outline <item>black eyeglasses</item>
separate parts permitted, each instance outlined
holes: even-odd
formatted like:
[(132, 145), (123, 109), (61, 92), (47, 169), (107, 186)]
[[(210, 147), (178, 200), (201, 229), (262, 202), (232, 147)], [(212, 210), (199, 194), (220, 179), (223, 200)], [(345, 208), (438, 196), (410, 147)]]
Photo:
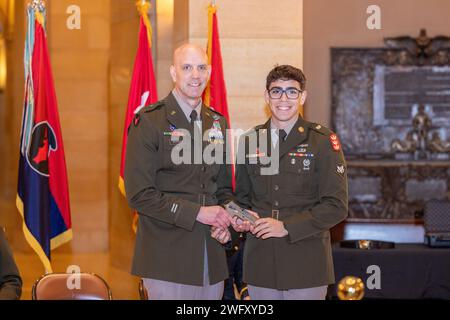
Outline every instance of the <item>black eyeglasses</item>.
[(284, 89), (283, 89), (279, 87), (272, 87), (268, 92), (270, 98), (273, 99), (281, 99), (283, 94), (284, 93), (285, 93), (287, 98), (291, 100), (297, 100), (302, 92), (303, 91), (296, 89), (298, 88), (291, 87)]

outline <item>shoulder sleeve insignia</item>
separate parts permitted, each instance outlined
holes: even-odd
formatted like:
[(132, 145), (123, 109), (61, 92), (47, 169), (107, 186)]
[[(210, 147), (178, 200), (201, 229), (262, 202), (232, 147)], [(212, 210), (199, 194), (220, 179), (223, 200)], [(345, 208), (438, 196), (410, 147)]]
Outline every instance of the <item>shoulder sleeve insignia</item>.
[(339, 140), (336, 134), (332, 133), (330, 136), (330, 140), (331, 144), (333, 150), (337, 152), (340, 151), (341, 147)]

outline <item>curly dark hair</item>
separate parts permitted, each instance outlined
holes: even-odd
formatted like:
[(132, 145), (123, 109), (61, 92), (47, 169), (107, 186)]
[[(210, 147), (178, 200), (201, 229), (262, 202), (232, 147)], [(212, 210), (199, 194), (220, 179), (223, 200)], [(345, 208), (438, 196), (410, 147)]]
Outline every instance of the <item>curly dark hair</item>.
[(271, 83), (278, 80), (294, 80), (299, 82), (301, 91), (305, 90), (306, 84), (306, 78), (302, 71), (299, 69), (290, 65), (277, 65), (270, 71), (267, 77), (266, 82), (266, 89), (269, 90)]

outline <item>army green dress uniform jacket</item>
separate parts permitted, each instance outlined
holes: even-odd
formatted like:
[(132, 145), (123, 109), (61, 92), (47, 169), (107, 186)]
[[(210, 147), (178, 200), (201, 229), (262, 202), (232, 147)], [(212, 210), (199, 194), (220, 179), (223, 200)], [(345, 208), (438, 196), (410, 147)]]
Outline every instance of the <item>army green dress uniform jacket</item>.
[[(279, 171), (267, 176), (261, 171), (267, 164), (266, 154), (259, 138), (257, 149), (250, 142), (245, 145), (246, 163), (237, 165), (236, 199), (242, 205), (255, 211), (262, 217), (271, 217), (283, 221), (289, 235), (282, 238), (259, 239), (248, 233), (244, 256), (244, 281), (251, 285), (281, 290), (311, 288), (335, 283), (329, 229), (346, 218), (348, 210), (348, 198), (346, 165), (339, 141), (335, 134), (321, 125), (310, 123), (300, 117), (284, 142), (280, 143), (279, 154)], [(267, 134), (268, 151), (271, 143), (270, 120), (265, 124), (255, 127), (253, 131), (248, 132), (241, 141), (245, 141), (251, 134)]]
[[(143, 108), (135, 117), (130, 127), (127, 146), (125, 169), (125, 183), (126, 195), (130, 206), (138, 211), (139, 217), (134, 256), (132, 266), (132, 273), (140, 277), (198, 286), (203, 286), (204, 253), (206, 244), (210, 284), (214, 284), (228, 277), (225, 251), (221, 244), (210, 237), (210, 227), (195, 220), (201, 207), (219, 204), (232, 196), (231, 183), (231, 166), (226, 164), (190, 164), (175, 164), (171, 158), (172, 149), (177, 147), (175, 136), (178, 129), (189, 130), (193, 142), (193, 129), (172, 93), (163, 100), (153, 105)], [(214, 129), (213, 133), (224, 138), (227, 125), (225, 118), (202, 104), (201, 114), (203, 133), (209, 129)], [(226, 139), (211, 139), (223, 144)], [(202, 148), (208, 147), (211, 142), (205, 141)]]
[(18, 269), (14, 259), (12, 251), (8, 243), (4, 232), (2, 227), (0, 227), (0, 300), (17, 300), (20, 298), (22, 291), (22, 280)]

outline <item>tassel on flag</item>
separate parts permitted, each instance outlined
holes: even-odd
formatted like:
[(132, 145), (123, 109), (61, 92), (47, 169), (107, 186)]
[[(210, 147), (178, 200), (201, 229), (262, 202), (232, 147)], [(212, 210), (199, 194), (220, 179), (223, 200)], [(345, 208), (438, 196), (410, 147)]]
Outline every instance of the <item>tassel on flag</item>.
[(28, 19), (24, 61), (25, 67), (25, 91), (21, 135), (18, 186), (16, 205), (23, 218), (23, 229), (26, 240), (38, 255), (44, 265), (46, 272), (52, 272), (51, 261), (51, 251), (72, 239), (71, 219), (67, 175), (63, 143), (53, 79), (47, 45), (45, 26), (46, 11), (41, 1), (35, 1), (28, 8)]
[[(221, 51), (217, 18), (217, 9), (214, 2), (208, 6), (208, 43), (207, 47), (208, 63), (211, 67), (211, 76), (203, 97), (204, 103), (223, 115), (226, 119), (228, 123), (228, 128), (231, 128), (227, 100), (227, 93), (224, 78), (222, 59)], [(235, 167), (233, 164), (232, 169), (232, 182), (233, 190), (235, 190)], [(233, 144), (231, 144), (232, 152), (234, 157)]]
[[(140, 16), (140, 23), (138, 48), (134, 64), (133, 73), (130, 87), (123, 134), (121, 160), (119, 182), (119, 188), (123, 196), (125, 196), (124, 178), (125, 160), (128, 133), (128, 129), (136, 113), (145, 106), (157, 102), (157, 91), (151, 52), (152, 44), (152, 30), (148, 14), (151, 5), (146, 1), (141, 0), (136, 2)], [(134, 212), (133, 230), (136, 231), (137, 213)]]

